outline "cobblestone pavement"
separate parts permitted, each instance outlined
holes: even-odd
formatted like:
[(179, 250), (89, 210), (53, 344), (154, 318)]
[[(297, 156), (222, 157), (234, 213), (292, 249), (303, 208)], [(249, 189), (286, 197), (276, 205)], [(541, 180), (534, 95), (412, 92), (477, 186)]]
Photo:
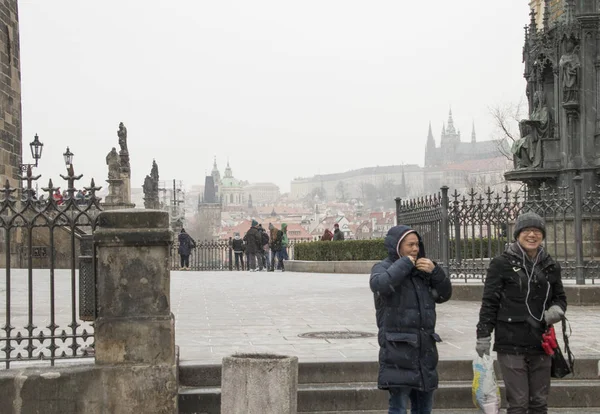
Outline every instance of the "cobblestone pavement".
[[(373, 297), (368, 285), (368, 275), (322, 274), (285, 272), (177, 272), (173, 271), (171, 287), (172, 309), (176, 317), (176, 341), (180, 348), (181, 361), (185, 363), (219, 363), (224, 356), (239, 352), (271, 352), (298, 356), (300, 361), (365, 361), (377, 359), (378, 349), (376, 337), (349, 339), (328, 339), (302, 338), (297, 335), (310, 332), (333, 331), (356, 331), (376, 333)], [(478, 317), (479, 303), (450, 301), (438, 306), (437, 331), (444, 340), (438, 347), (441, 358), (474, 358), (475, 327)], [(600, 356), (600, 307), (569, 307), (567, 314), (573, 330), (570, 343), (575, 356)]]

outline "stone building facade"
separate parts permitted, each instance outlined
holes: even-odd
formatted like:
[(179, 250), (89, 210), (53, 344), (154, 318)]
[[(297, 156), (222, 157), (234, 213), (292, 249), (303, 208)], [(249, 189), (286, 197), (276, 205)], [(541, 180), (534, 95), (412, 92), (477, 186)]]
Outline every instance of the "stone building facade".
[(19, 165), (22, 161), (22, 137), (21, 114), (21, 85), (19, 31), (17, 0), (5, 0), (0, 3), (0, 57), (2, 76), (0, 80), (0, 177), (2, 186), (8, 180), (13, 189), (21, 187)]
[(322, 188), (329, 199), (334, 199), (339, 196), (340, 190), (343, 186), (346, 199), (362, 199), (366, 188), (372, 186), (378, 188), (390, 182), (394, 187), (392, 198), (396, 196), (409, 197), (415, 197), (423, 194), (423, 169), (414, 163), (409, 165), (400, 165), (369, 167), (340, 173), (318, 175), (311, 177), (294, 179), (291, 183), (291, 199), (302, 199), (318, 188)]

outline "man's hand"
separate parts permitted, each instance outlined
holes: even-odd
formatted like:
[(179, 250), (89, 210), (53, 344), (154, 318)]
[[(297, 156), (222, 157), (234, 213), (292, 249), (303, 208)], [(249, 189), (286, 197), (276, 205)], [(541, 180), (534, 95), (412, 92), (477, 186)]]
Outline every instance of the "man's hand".
[(484, 354), (489, 355), (490, 355), (491, 342), (491, 335), (490, 337), (480, 338), (477, 339), (476, 344), (476, 350), (477, 354), (482, 358)]
[(425, 258), (421, 258), (416, 261), (415, 265), (417, 269), (423, 272), (428, 273), (432, 273), (435, 267), (434, 263), (429, 259)]
[(412, 264), (416, 266), (416, 261), (417, 261), (416, 257), (412, 256), (406, 256), (411, 260)]

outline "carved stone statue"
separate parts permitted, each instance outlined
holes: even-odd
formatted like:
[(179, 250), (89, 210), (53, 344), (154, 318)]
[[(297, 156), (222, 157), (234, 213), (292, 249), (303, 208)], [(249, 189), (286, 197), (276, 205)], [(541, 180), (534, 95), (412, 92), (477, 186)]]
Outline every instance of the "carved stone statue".
[(120, 157), (117, 152), (115, 147), (113, 147), (106, 157), (106, 163), (108, 166), (108, 179), (113, 180), (120, 179), (120, 170), (121, 166), (120, 161)]
[(148, 209), (160, 209), (159, 194), (158, 195), (159, 180), (158, 167), (154, 159), (150, 175), (146, 175), (143, 186), (144, 198), (144, 207)]
[(559, 63), (561, 80), (563, 91), (563, 104), (578, 104), (579, 98), (579, 89), (581, 65), (578, 54), (579, 51), (575, 44), (573, 39), (567, 38), (565, 45), (565, 52), (562, 56)]
[(119, 129), (117, 132), (117, 136), (118, 134), (119, 142), (118, 140), (121, 150), (121, 152), (128, 152), (127, 143), (127, 130), (122, 121), (119, 125)]
[(151, 171), (150, 176), (151, 174), (152, 179), (158, 184), (159, 179), (159, 175), (158, 168), (157, 164), (155, 160), (153, 160)]
[(519, 124), (521, 138), (515, 141), (512, 146), (511, 150), (514, 156), (515, 164), (515, 168), (536, 168), (541, 167), (542, 159), (542, 139), (552, 137), (552, 126), (550, 114), (542, 91), (535, 91), (533, 98), (533, 105), (534, 109), (529, 120), (522, 120)]

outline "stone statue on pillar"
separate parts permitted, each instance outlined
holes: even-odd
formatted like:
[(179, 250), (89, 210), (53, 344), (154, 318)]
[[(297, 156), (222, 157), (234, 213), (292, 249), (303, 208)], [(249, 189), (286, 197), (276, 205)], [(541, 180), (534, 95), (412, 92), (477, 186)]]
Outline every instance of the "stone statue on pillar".
[(144, 198), (144, 207), (147, 209), (160, 209), (159, 194), (158, 195), (159, 180), (158, 167), (154, 159), (150, 175), (146, 175), (143, 186)]
[(542, 140), (552, 136), (552, 127), (550, 114), (542, 91), (535, 91), (533, 99), (533, 103), (534, 109), (529, 119), (520, 121), (519, 126), (521, 138), (514, 141), (511, 149), (514, 156), (515, 168), (537, 168), (541, 167), (542, 159)]
[(579, 57), (579, 48), (575, 46), (575, 41), (570, 37), (565, 40), (565, 53), (561, 56), (559, 64), (561, 80), (563, 89), (563, 97), (562, 101), (564, 106), (578, 106), (579, 102), (579, 89), (581, 65)]
[(106, 163), (108, 166), (108, 180), (107, 178), (109, 193), (103, 204), (104, 209), (108, 210), (113, 209), (133, 208), (135, 205), (131, 203), (130, 168), (129, 153), (127, 147), (127, 129), (121, 121), (117, 132), (120, 149), (118, 153), (114, 146), (106, 157)]
[(120, 179), (120, 175), (121, 167), (120, 158), (117, 152), (115, 147), (113, 147), (106, 157), (106, 163), (108, 166), (108, 179)]

